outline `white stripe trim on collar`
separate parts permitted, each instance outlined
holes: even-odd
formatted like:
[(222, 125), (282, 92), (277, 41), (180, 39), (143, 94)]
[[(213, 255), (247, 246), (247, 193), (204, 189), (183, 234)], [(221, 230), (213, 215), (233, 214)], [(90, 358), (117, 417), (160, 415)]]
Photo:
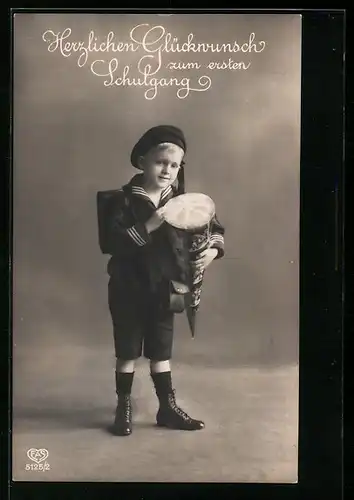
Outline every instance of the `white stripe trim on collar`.
[(162, 192), (161, 196), (161, 200), (162, 200), (168, 196), (172, 191), (172, 187), (170, 186), (169, 186)]
[(147, 193), (144, 188), (137, 186), (132, 186), (132, 193), (137, 194), (141, 194), (147, 196), (148, 196)]
[[(150, 200), (150, 198), (146, 191), (143, 187), (133, 185), (132, 188), (132, 194), (133, 194), (146, 197)], [(172, 191), (172, 187), (170, 186), (169, 186), (164, 190), (162, 191), (160, 200), (162, 200), (168, 196)]]

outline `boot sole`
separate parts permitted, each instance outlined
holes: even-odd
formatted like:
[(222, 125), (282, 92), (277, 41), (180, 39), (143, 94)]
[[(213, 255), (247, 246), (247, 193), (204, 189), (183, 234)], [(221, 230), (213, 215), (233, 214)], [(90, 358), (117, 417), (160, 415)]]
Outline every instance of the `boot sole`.
[(160, 422), (157, 422), (156, 426), (163, 428), (167, 428), (173, 430), (193, 431), (203, 430), (206, 427), (196, 428), (190, 428), (178, 427), (168, 424)]
[(126, 433), (118, 430), (117, 431), (114, 427), (110, 429), (112, 435), (122, 437), (130, 436), (132, 433), (132, 429), (131, 431)]

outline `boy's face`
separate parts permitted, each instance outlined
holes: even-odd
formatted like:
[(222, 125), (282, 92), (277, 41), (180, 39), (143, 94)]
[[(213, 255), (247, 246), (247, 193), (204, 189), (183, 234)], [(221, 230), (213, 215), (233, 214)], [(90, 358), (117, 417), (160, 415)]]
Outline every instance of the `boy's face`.
[(150, 150), (145, 156), (140, 158), (140, 165), (144, 172), (145, 181), (147, 186), (152, 189), (160, 189), (162, 190), (173, 184), (177, 177), (184, 154), (184, 150), (175, 144), (167, 143), (163, 143)]

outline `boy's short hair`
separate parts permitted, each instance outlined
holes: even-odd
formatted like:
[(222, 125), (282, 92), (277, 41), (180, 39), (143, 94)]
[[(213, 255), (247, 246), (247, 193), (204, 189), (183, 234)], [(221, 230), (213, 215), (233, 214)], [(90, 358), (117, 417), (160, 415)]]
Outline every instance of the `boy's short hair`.
[(161, 150), (163, 151), (170, 148), (172, 146), (170, 145), (175, 146), (173, 143), (169, 142), (162, 142), (152, 147), (159, 151)]
[[(170, 148), (173, 143), (169, 142), (162, 142), (164, 143), (160, 143), (155, 146), (152, 147), (155, 148), (159, 151), (163, 151)], [(180, 163), (180, 166), (184, 166), (185, 164), (186, 163), (182, 160)]]

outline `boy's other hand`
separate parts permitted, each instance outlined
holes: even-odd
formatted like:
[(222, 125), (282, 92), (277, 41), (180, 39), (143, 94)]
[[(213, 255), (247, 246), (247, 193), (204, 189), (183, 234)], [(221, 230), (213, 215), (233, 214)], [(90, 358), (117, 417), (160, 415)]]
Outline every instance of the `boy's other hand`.
[(219, 251), (215, 248), (208, 248), (199, 254), (197, 259), (193, 264), (194, 268), (198, 270), (206, 269), (210, 264), (216, 257)]
[(158, 229), (163, 223), (165, 221), (164, 216), (164, 207), (159, 207), (161, 208), (157, 209), (147, 222), (145, 224), (147, 232), (150, 233)]

